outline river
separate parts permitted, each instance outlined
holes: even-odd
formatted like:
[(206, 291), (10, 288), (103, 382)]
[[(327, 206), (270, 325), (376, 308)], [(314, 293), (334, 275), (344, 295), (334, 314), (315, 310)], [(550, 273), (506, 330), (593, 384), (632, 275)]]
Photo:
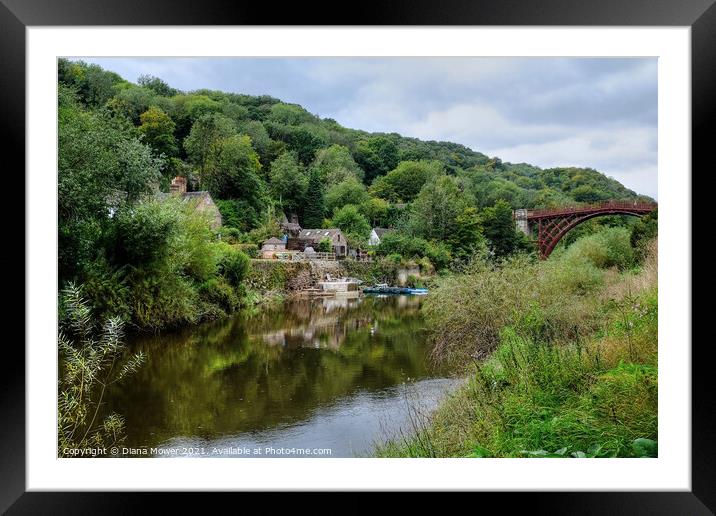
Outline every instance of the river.
[(123, 456), (272, 457), (344, 457), (369, 456), (378, 442), (413, 431), (418, 420), (427, 414), (456, 383), (445, 371), (431, 367), (420, 308), (421, 296), (367, 296), (356, 298), (291, 299), (276, 307), (201, 325), (178, 332), (137, 337), (128, 344), (131, 352), (143, 351), (148, 359), (136, 373), (107, 391), (105, 410), (121, 413), (127, 422)]

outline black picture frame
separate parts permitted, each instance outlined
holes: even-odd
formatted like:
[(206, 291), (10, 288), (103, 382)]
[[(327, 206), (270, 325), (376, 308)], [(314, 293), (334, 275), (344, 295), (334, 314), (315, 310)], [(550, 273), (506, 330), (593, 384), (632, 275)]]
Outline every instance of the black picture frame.
[[(705, 168), (712, 145), (708, 129), (715, 126), (716, 58), (716, 0), (523, 0), (443, 0), (439, 2), (424, 0), (386, 2), (372, 5), (362, 4), (348, 15), (342, 14), (335, 4), (305, 3), (231, 2), (227, 0), (205, 0), (198, 2), (182, 0), (0, 0), (0, 124), (8, 155), (17, 158), (15, 170), (25, 170), (25, 30), (28, 26), (207, 25), (400, 25), (605, 26), (691, 26), (692, 112), (692, 170)], [(481, 495), (485, 497), (509, 497), (512, 503), (528, 503), (531, 511), (555, 514), (713, 514), (716, 509), (716, 457), (714, 441), (716, 405), (710, 387), (708, 349), (711, 338), (692, 347), (692, 491), (686, 492), (502, 493)], [(0, 375), (2, 390), (0, 456), (0, 508), (10, 514), (131, 513), (145, 508), (150, 494), (129, 493), (25, 492), (25, 368), (25, 353), (14, 341), (7, 340), (4, 348), (6, 363), (15, 364)], [(162, 499), (163, 511), (170, 511), (172, 505), (187, 508), (185, 495), (176, 495)], [(15, 196), (24, 200), (25, 192), (23, 176), (15, 174)], [(24, 243), (24, 225), (14, 229)], [(678, 343), (686, 348), (692, 343)]]

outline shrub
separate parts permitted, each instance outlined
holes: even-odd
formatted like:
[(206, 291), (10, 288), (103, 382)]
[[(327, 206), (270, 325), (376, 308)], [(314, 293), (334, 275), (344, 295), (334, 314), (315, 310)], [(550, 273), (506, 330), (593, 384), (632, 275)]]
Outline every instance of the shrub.
[(118, 317), (106, 319), (100, 329), (96, 327), (93, 311), (83, 297), (82, 288), (70, 282), (61, 294), (61, 305), (64, 309), (58, 339), (60, 359), (60, 376), (58, 388), (58, 452), (60, 456), (73, 457), (71, 451), (81, 448), (113, 447), (125, 440), (123, 416), (113, 412), (101, 419), (99, 409), (102, 405), (106, 385), (121, 381), (137, 370), (145, 359), (142, 352), (124, 358), (126, 347), (123, 341), (124, 334), (122, 321)]
[(124, 280), (124, 270), (113, 270), (105, 260), (101, 259), (91, 265), (87, 270), (82, 290), (84, 298), (91, 304), (93, 313), (99, 318), (119, 317), (123, 321), (131, 320), (130, 301), (131, 292)]
[(623, 227), (614, 227), (605, 229), (599, 232), (580, 239), (569, 247), (564, 256), (564, 260), (585, 259), (593, 263), (596, 267), (601, 268), (618, 267), (621, 271), (634, 265), (634, 251), (630, 242), (630, 233), (628, 229)]
[(332, 251), (332, 243), (330, 239), (326, 238), (323, 238), (319, 243), (318, 247), (318, 251), (321, 252), (327, 253)]
[(231, 286), (237, 287), (243, 282), (250, 268), (250, 261), (247, 255), (235, 247), (228, 246), (222, 249), (222, 255), (219, 262), (219, 271)]
[(255, 244), (234, 244), (234, 247), (243, 253), (250, 258), (260, 258), (260, 252), (259, 247)]
[(227, 312), (232, 312), (236, 310), (240, 307), (240, 299), (235, 289), (223, 280), (218, 278), (212, 278), (203, 283), (199, 288), (199, 293), (204, 300), (220, 307)]
[(144, 265), (161, 260), (168, 254), (170, 243), (180, 226), (179, 208), (176, 202), (163, 202), (151, 199), (133, 206), (120, 210), (115, 217), (112, 227), (113, 261), (118, 264)]
[(136, 269), (130, 272), (127, 277), (127, 284), (131, 290), (131, 308), (134, 322), (140, 327), (155, 330), (199, 322), (201, 313), (197, 291), (190, 281), (175, 270), (163, 266), (154, 268)]

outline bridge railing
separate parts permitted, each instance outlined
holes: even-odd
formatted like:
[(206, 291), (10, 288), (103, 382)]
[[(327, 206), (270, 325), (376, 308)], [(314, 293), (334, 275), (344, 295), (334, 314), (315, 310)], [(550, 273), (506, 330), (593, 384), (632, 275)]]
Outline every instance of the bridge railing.
[(651, 211), (658, 206), (654, 203), (650, 203), (642, 201), (626, 201), (621, 200), (617, 201), (606, 201), (595, 203), (562, 206), (554, 208), (550, 208), (527, 210), (527, 218), (536, 218), (548, 216), (565, 215), (569, 214), (599, 210), (617, 209), (622, 210)]

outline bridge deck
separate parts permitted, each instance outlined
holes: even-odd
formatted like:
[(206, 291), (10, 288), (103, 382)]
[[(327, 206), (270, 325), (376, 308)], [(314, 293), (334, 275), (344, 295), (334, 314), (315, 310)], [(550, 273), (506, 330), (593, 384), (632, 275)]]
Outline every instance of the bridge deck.
[(527, 210), (527, 220), (535, 220), (545, 218), (561, 217), (570, 215), (594, 213), (607, 213), (611, 211), (631, 211), (637, 213), (648, 213), (656, 208), (657, 204), (637, 201), (607, 201), (599, 203), (586, 204), (543, 209)]

